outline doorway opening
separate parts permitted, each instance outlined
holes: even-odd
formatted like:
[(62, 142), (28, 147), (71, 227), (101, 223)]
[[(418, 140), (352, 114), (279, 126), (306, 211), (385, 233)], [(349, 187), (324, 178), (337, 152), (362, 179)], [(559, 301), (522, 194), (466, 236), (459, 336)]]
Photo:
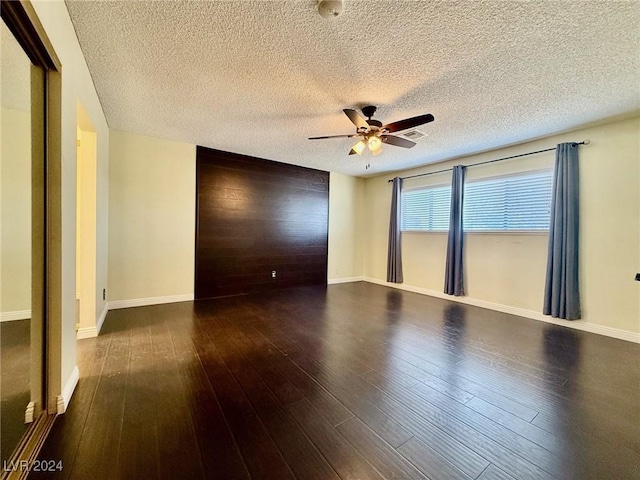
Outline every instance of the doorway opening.
[(93, 337), (97, 336), (96, 320), (100, 313), (96, 311), (101, 302), (97, 302), (96, 281), (96, 219), (97, 157), (97, 135), (94, 127), (82, 104), (78, 101), (77, 108), (77, 137), (76, 212), (76, 330), (78, 339)]

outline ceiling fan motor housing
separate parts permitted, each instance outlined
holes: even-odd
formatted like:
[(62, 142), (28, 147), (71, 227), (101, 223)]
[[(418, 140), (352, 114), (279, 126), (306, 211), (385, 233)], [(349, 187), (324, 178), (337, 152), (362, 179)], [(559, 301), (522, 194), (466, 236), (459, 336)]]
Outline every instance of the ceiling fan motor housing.
[(371, 126), (378, 127), (382, 127), (382, 122), (378, 121), (379, 120), (374, 120), (371, 118), (375, 113), (378, 107), (374, 106), (366, 106), (362, 108), (362, 112), (367, 118), (367, 123)]
[(366, 106), (362, 108), (362, 112), (365, 116), (366, 117), (370, 119), (375, 113), (377, 109), (377, 107), (375, 106)]

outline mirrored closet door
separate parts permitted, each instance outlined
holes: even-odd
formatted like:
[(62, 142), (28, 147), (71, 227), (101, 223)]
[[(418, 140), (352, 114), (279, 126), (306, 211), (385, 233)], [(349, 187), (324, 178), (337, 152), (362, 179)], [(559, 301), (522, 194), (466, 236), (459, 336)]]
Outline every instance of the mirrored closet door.
[(45, 351), (44, 326), (45, 241), (44, 236), (45, 209), (44, 194), (44, 122), (45, 70), (34, 65), (5, 22), (0, 22), (0, 64), (1, 80), (0, 103), (0, 362), (0, 459), (4, 470), (14, 455), (24, 448), (30, 432), (43, 414), (44, 400)]

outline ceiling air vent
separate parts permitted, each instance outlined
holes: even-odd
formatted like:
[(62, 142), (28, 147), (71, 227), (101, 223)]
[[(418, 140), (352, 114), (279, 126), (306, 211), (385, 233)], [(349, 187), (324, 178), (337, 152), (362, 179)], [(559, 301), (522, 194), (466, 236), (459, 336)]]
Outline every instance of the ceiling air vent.
[(414, 141), (421, 138), (426, 136), (426, 134), (414, 129), (415, 130), (410, 130), (402, 134), (402, 136), (406, 138)]

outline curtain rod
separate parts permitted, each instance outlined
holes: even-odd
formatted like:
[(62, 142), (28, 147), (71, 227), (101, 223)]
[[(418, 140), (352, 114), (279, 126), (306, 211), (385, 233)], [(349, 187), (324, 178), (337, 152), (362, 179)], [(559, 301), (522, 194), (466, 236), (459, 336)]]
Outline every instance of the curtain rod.
[[(497, 162), (530, 155), (556, 150), (557, 146), (552, 148), (550, 148), (531, 152), (492, 160), (477, 163), (466, 166), (471, 167), (485, 164)], [(442, 170), (420, 174), (413, 175), (399, 178), (403, 179), (407, 179), (431, 175), (445, 172), (453, 170), (452, 168), (448, 168)], [(589, 145), (591, 141), (587, 139), (581, 142), (568, 142), (577, 145)], [(389, 183), (393, 181), (393, 178), (388, 180)]]

